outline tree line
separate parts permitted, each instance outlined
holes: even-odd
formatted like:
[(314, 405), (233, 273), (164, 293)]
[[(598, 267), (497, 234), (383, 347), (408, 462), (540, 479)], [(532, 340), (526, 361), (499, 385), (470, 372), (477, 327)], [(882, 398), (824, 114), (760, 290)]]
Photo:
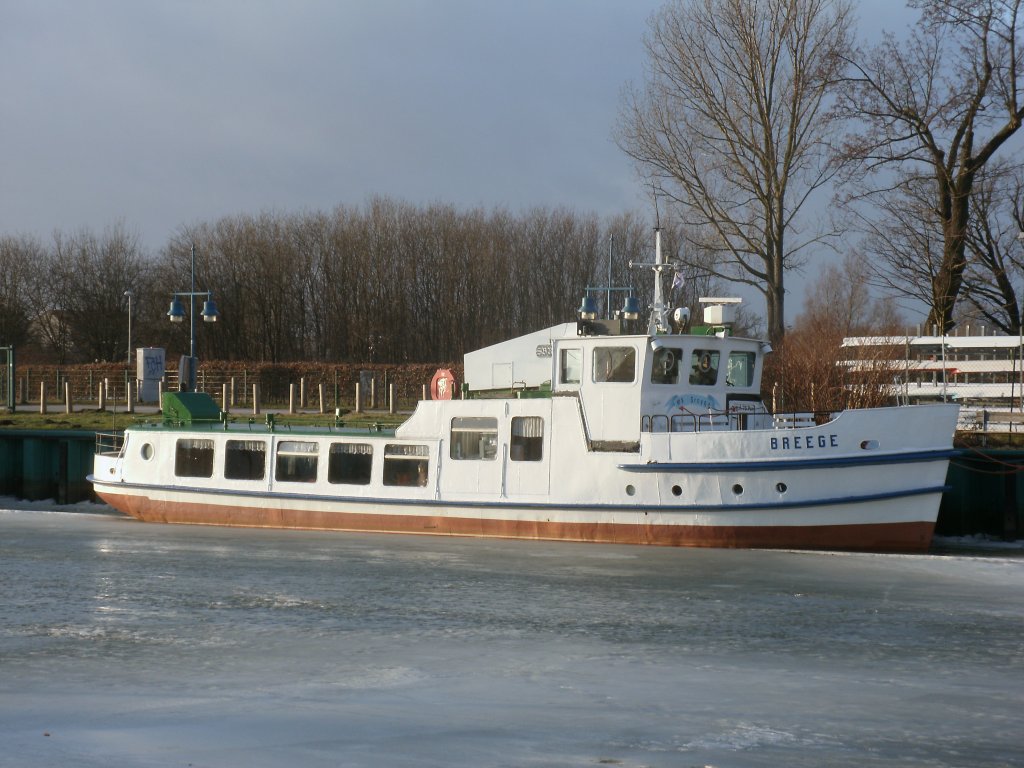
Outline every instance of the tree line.
[[(49, 242), (25, 236), (0, 236), (0, 341), (56, 364), (128, 360), (129, 307), (133, 346), (166, 347), (170, 361), (190, 348), (189, 321), (171, 324), (167, 314), (173, 294), (190, 292), (194, 247), (196, 292), (210, 292), (220, 314), (217, 323), (202, 322), (203, 295), (195, 300), (197, 355), (201, 358), (275, 363), (292, 361), (390, 363), (457, 361), (467, 351), (573, 318), (588, 287), (632, 286), (643, 303), (651, 297), (650, 271), (630, 270), (629, 261), (653, 262), (653, 233), (650, 224), (635, 212), (604, 218), (567, 209), (538, 208), (515, 214), (503, 209), (459, 210), (447, 204), (420, 206), (377, 197), (360, 206), (341, 206), (331, 212), (273, 213), (235, 216), (182, 228), (157, 253), (149, 254), (123, 224), (101, 232), (55, 233)], [(706, 272), (691, 271), (673, 296), (677, 305), (689, 305), (718, 287)], [(670, 227), (664, 233), (668, 254), (682, 236)], [(612, 292), (612, 310), (622, 306), (625, 292)], [(593, 290), (604, 313), (607, 292)], [(189, 314), (189, 299), (179, 296)]]

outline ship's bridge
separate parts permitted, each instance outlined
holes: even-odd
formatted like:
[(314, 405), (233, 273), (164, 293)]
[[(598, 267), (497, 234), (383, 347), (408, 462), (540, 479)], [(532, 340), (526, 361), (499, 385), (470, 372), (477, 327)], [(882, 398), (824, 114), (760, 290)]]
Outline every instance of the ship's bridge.
[(552, 396), (576, 396), (589, 436), (596, 443), (635, 443), (641, 431), (663, 432), (745, 428), (748, 415), (761, 409), (760, 388), (764, 354), (771, 349), (763, 341), (729, 336), (730, 315), (719, 310), (726, 305), (713, 303), (705, 309), (705, 326), (693, 327), (686, 333), (630, 334), (631, 324), (616, 320), (586, 320), (558, 325), (465, 355), (465, 374), (468, 391), (476, 394), (515, 391), (550, 392)]
[(591, 437), (596, 441), (635, 441), (640, 431), (692, 431), (709, 428), (737, 428), (736, 419), (759, 408), (762, 361), (761, 342), (736, 337), (680, 334), (651, 336), (595, 336), (558, 339), (553, 346), (553, 396), (578, 394)]

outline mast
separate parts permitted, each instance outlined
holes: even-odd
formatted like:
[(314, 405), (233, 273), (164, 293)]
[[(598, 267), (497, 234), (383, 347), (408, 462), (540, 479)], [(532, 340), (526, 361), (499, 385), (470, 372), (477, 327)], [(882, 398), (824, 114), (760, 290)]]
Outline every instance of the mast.
[(655, 263), (628, 262), (630, 267), (650, 268), (654, 274), (654, 286), (653, 299), (648, 327), (648, 335), (669, 333), (671, 329), (668, 320), (669, 308), (665, 301), (664, 291), (662, 281), (662, 273), (668, 269), (673, 268), (665, 262), (661, 246), (661, 229), (659, 225), (655, 229)]

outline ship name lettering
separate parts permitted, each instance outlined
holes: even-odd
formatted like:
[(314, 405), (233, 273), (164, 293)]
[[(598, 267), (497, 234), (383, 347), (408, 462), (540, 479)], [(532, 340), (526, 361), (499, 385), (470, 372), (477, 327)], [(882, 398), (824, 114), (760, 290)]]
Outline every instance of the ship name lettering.
[(770, 450), (801, 450), (821, 448), (834, 448), (839, 447), (838, 434), (822, 435), (784, 437), (780, 438), (776, 437), (770, 438)]

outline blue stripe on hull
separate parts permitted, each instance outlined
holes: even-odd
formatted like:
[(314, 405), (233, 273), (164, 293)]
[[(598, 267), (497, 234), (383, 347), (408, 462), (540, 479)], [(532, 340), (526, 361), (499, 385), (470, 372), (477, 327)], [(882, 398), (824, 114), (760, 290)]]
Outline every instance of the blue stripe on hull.
[(627, 472), (644, 473), (684, 473), (707, 472), (793, 470), (918, 463), (946, 460), (962, 452), (955, 450), (944, 450), (901, 454), (882, 455), (784, 459), (756, 461), (681, 463), (656, 462), (640, 464), (618, 464), (618, 468)]
[(165, 493), (178, 493), (237, 498), (262, 498), (352, 505), (357, 504), (369, 504), (395, 506), (436, 507), (467, 509), (574, 510), (648, 512), (725, 512), (763, 510), (779, 510), (866, 503), (941, 493), (949, 490), (951, 486), (933, 486), (862, 495), (811, 499), (802, 501), (737, 504), (676, 504), (650, 505), (628, 504), (582, 504), (534, 503), (518, 501), (492, 502), (405, 498), (401, 499), (378, 497), (344, 496), (215, 489), (208, 488), (120, 483), (106, 484), (91, 475), (86, 478), (99, 489), (109, 489), (115, 492), (120, 488)]

